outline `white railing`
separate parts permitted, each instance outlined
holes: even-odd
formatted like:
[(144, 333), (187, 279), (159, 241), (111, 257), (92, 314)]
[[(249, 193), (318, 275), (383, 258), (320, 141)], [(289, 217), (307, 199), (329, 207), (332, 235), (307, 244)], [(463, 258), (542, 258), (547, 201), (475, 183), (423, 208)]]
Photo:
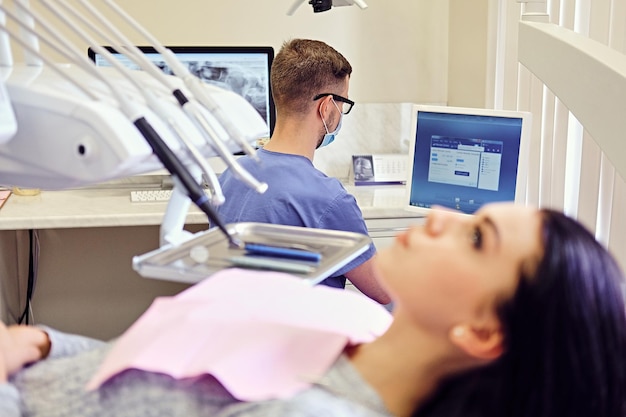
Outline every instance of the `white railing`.
[(561, 209), (579, 220), (596, 233), (597, 238), (616, 256), (622, 267), (626, 269), (626, 134), (626, 0), (592, 0), (530, 1), (501, 0), (497, 2), (498, 34), (496, 58), (495, 107), (526, 110), (533, 114), (531, 153), (532, 166), (529, 172), (527, 202), (531, 205)]

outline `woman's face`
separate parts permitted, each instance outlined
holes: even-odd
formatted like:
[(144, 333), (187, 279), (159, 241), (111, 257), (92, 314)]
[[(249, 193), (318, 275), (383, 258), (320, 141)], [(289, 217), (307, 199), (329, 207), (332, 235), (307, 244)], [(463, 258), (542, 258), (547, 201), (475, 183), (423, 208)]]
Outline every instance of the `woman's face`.
[(495, 307), (500, 300), (511, 298), (516, 288), (522, 271), (532, 274), (542, 254), (540, 235), (540, 215), (538, 210), (506, 203), (485, 205), (473, 217), (446, 210), (436, 210), (426, 220), (423, 226), (414, 227), (398, 235), (391, 247), (381, 250), (377, 260), (382, 274), (383, 285), (394, 300), (397, 308), (419, 322), (420, 326), (445, 332), (458, 323), (485, 315), (495, 317)]

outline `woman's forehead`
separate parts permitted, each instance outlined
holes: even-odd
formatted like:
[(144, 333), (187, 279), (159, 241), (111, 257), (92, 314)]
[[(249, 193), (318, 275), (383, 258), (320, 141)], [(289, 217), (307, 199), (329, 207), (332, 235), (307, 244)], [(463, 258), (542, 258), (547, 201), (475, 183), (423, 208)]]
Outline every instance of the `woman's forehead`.
[(540, 247), (540, 229), (541, 219), (540, 212), (535, 208), (528, 207), (512, 203), (495, 203), (483, 207), (475, 214), (479, 218), (488, 218), (494, 224), (504, 241), (515, 245), (526, 244), (528, 248)]
[(500, 243), (500, 248), (495, 254), (495, 260), (502, 265), (506, 264), (514, 269), (516, 276), (533, 277), (540, 262), (543, 257), (544, 250), (541, 235), (542, 216), (540, 211), (535, 208), (528, 207), (511, 203), (497, 203), (488, 205), (475, 214), (480, 218), (486, 218), (497, 227)]
[(500, 235), (503, 243), (509, 250), (521, 258), (520, 260), (524, 263), (531, 260), (534, 265), (536, 260), (540, 259), (543, 253), (543, 246), (541, 240), (541, 216), (539, 211), (535, 208), (528, 207), (511, 203), (500, 203), (487, 206), (477, 215), (489, 217), (499, 230)]
[(540, 212), (535, 208), (522, 205), (510, 202), (501, 202), (499, 203), (491, 203), (484, 206), (475, 214), (480, 215), (486, 215), (506, 219), (508, 218), (513, 219), (528, 220), (538, 216)]

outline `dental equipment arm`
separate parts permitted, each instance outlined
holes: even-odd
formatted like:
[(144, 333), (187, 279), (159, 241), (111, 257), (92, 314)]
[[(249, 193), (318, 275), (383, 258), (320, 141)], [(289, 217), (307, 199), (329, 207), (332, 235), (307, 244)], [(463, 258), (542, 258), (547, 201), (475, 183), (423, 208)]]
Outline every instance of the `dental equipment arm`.
[[(75, 65), (53, 65), (30, 67), (22, 65), (0, 68), (0, 74), (11, 102), (18, 128), (14, 135), (0, 144), (0, 182), (5, 185), (51, 189), (59, 189), (87, 185), (157, 169), (162, 165), (172, 172), (191, 198), (228, 237), (232, 244), (237, 244), (212, 210), (201, 187), (188, 171), (188, 154), (172, 130), (150, 106), (149, 100), (136, 88), (122, 88), (129, 83), (119, 72), (103, 71), (92, 66), (89, 73)], [(215, 102), (225, 107), (226, 113), (242, 120), (246, 135), (260, 137), (266, 129), (265, 123), (251, 106), (244, 99), (232, 93), (211, 86), (209, 94)], [(178, 109), (175, 98), (163, 98), (163, 88), (146, 74), (137, 72), (133, 77), (141, 80), (143, 89), (151, 89), (162, 104)], [(191, 125), (186, 114), (178, 110), (171, 113), (184, 124)], [(202, 153), (207, 157), (215, 154), (213, 149), (205, 143)], [(172, 77), (172, 82), (182, 86), (179, 79)], [(89, 94), (85, 94), (83, 85), (88, 85)], [(208, 110), (204, 109), (205, 117), (211, 117)], [(11, 116), (6, 110), (1, 114)]]

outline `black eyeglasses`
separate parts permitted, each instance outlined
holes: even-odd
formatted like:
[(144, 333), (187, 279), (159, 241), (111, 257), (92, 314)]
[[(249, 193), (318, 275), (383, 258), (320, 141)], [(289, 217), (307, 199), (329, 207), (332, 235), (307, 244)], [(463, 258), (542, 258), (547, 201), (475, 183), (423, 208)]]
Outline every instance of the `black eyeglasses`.
[(324, 94), (319, 94), (314, 97), (313, 100), (314, 101), (318, 100), (327, 96), (332, 96), (335, 101), (338, 101), (344, 103), (342, 107), (342, 114), (347, 115), (352, 109), (355, 103), (355, 102), (336, 94), (328, 93), (322, 93)]

